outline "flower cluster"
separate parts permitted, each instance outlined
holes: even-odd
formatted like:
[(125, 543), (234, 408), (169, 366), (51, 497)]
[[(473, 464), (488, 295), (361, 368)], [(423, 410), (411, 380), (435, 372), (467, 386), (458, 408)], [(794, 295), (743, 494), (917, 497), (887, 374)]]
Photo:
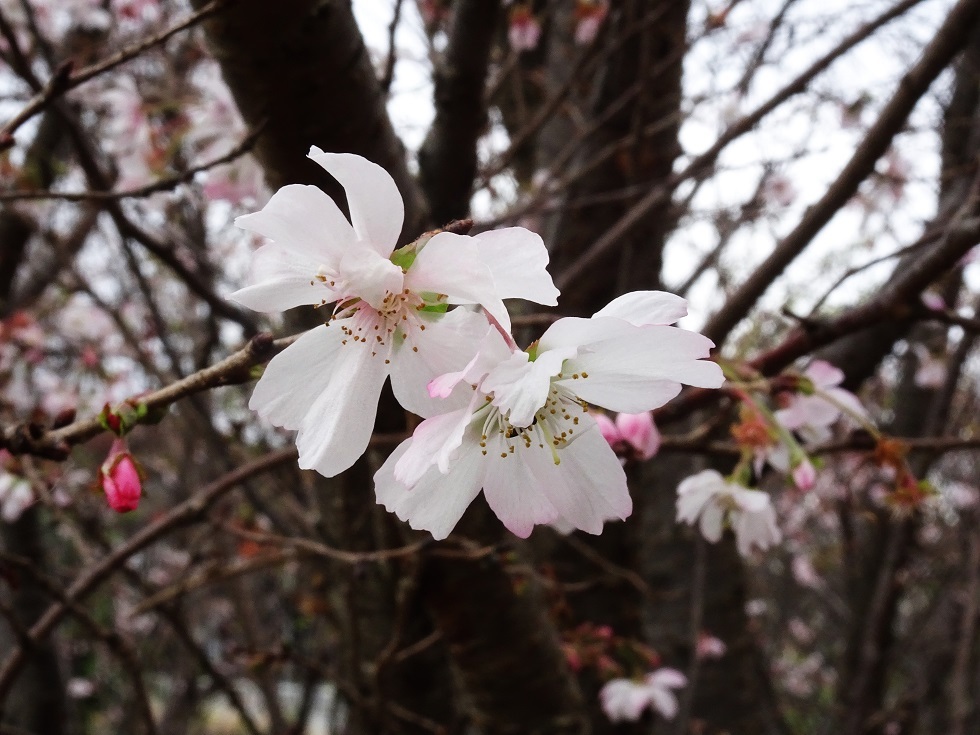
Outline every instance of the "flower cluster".
[[(294, 185), (281, 188), (260, 212), (237, 218), (238, 226), (272, 240), (257, 251), (253, 263), (254, 282), (229, 297), (246, 307), (276, 312), (304, 304), (322, 308), (327, 318), (270, 361), (250, 400), (250, 407), (276, 425), (296, 431), (300, 465), (329, 477), (348, 469), (369, 446), (382, 387), (388, 379), (400, 405), (425, 419), (376, 472), (377, 500), (412, 526), (445, 538), (482, 489), (488, 505), (512, 532), (525, 538), (537, 524), (552, 523), (598, 533), (606, 520), (627, 518), (632, 508), (623, 468), (588, 407), (595, 406), (623, 414), (644, 414), (677, 396), (683, 384), (717, 389), (724, 381), (720, 367), (706, 359), (713, 344), (701, 335), (670, 326), (687, 313), (684, 299), (662, 292), (634, 292), (618, 298), (589, 318), (560, 318), (531, 346), (522, 350), (513, 339), (504, 299), (518, 298), (553, 307), (559, 295), (547, 271), (548, 255), (540, 236), (521, 228), (509, 228), (468, 236), (438, 230), (396, 250), (403, 222), (403, 204), (393, 180), (382, 168), (356, 155), (323, 152), (314, 147), (309, 155), (345, 188), (351, 220), (317, 187)], [(634, 426), (624, 428), (640, 457), (657, 449), (653, 424), (642, 439)]]

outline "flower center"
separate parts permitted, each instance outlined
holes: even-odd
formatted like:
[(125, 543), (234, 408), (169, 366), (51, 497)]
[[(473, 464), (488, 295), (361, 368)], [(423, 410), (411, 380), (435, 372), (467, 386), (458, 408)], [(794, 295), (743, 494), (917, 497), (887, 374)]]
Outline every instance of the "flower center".
[[(587, 404), (576, 397), (562, 386), (552, 383), (545, 404), (535, 414), (531, 423), (525, 427), (516, 427), (510, 423), (496, 406), (490, 405), (481, 410), (486, 411), (481, 434), (480, 444), (483, 455), (487, 455), (490, 450), (499, 451), (502, 459), (514, 454), (520, 444), (525, 449), (531, 449), (536, 443), (540, 449), (550, 449), (555, 464), (561, 464), (558, 452), (574, 440), (580, 424), (580, 415), (587, 412)], [(488, 396), (488, 404), (493, 398)]]

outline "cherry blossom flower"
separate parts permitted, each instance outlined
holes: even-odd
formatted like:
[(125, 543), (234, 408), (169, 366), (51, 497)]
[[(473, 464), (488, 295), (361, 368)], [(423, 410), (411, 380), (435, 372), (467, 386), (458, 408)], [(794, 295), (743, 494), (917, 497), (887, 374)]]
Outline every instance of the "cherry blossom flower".
[(117, 512), (123, 513), (135, 510), (138, 506), (142, 491), (140, 474), (130, 453), (125, 443), (121, 438), (117, 438), (113, 443), (108, 456), (100, 469), (99, 476), (99, 482), (105, 493), (109, 506)]
[(438, 378), (429, 385), (433, 395), (448, 396), (458, 384), (473, 388), (469, 405), (423, 421), (410, 439), (400, 445), (375, 475), (377, 500), (415, 528), (429, 530), (435, 538), (445, 538), (482, 489), (490, 507), (512, 533), (526, 538), (536, 524), (554, 523), (598, 534), (606, 520), (626, 518), (633, 509), (622, 467), (587, 408), (590, 404), (625, 413), (640, 413), (663, 405), (680, 391), (681, 383), (717, 389), (724, 380), (717, 364), (704, 360), (713, 344), (701, 335), (666, 325), (687, 314), (685, 300), (663, 292), (639, 292), (623, 295), (589, 319), (567, 318), (556, 321), (527, 353), (508, 346), (498, 334), (490, 332), (481, 351), (464, 370)]
[(661, 444), (661, 437), (649, 412), (635, 414), (621, 413), (617, 415), (614, 421), (604, 414), (595, 414), (594, 417), (605, 440), (623, 459), (632, 458), (643, 460), (648, 460), (656, 454)]
[(786, 406), (775, 413), (776, 418), (785, 428), (799, 432), (809, 441), (821, 441), (829, 437), (829, 427), (843, 415), (853, 419), (856, 416), (866, 416), (865, 409), (854, 394), (838, 386), (844, 380), (844, 372), (824, 360), (815, 360), (806, 369), (803, 374), (813, 388), (793, 395)]
[(352, 222), (348, 222), (332, 199), (315, 186), (289, 185), (277, 191), (261, 211), (237, 218), (238, 226), (273, 240), (254, 253), (253, 269), (257, 282), (230, 295), (231, 300), (258, 311), (280, 311), (299, 306), (336, 304), (327, 323), (308, 332), (270, 361), (248, 405), (274, 424), (298, 432), (299, 466), (331, 477), (350, 467), (369, 445), (382, 385), (390, 375), (395, 398), (409, 411), (428, 417), (436, 405), (425, 389), (429, 379), (462, 368), (486, 331), (487, 320), (470, 310), (454, 309), (445, 313), (449, 304), (478, 304), (507, 330), (511, 324), (502, 298), (524, 298), (543, 304), (556, 305), (558, 292), (546, 271), (548, 254), (539, 236), (521, 228), (507, 228), (470, 237), (443, 232), (395, 252), (404, 217), (403, 203), (392, 177), (381, 167), (353, 154), (325, 153), (314, 147), (309, 156), (339, 181), (346, 191)]
[(664, 718), (669, 720), (676, 716), (678, 709), (678, 702), (673, 690), (687, 686), (686, 676), (676, 669), (664, 667), (646, 675), (642, 681), (620, 678), (611, 680), (604, 685), (599, 695), (602, 708), (612, 722), (638, 721), (644, 710), (648, 707), (660, 713)]
[(734, 482), (728, 481), (717, 471), (708, 469), (683, 480), (678, 487), (677, 520), (692, 525), (700, 520), (699, 526), (703, 536), (712, 543), (720, 541), (726, 518), (736, 537), (736, 545), (741, 555), (748, 555), (754, 545), (763, 550), (781, 541), (781, 534), (776, 522), (775, 510), (767, 493), (746, 488)]

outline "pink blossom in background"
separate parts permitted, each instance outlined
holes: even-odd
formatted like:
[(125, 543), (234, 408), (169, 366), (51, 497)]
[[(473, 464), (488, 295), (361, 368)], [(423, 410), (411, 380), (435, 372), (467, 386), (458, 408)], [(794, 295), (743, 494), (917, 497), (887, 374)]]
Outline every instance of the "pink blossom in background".
[(921, 296), (921, 301), (927, 308), (936, 311), (943, 311), (948, 308), (946, 303), (942, 296), (931, 291), (926, 291)]
[(541, 26), (531, 10), (523, 5), (516, 5), (510, 12), (508, 31), (508, 39), (511, 46), (517, 52), (531, 51), (537, 47), (541, 34)]
[(655, 425), (650, 411), (637, 414), (619, 413), (614, 421), (604, 414), (595, 414), (594, 417), (604, 438), (617, 454), (625, 459), (647, 460), (656, 455), (661, 443), (661, 436)]
[[(815, 391), (812, 395), (801, 391), (790, 396), (785, 407), (775, 412), (776, 419), (787, 429), (800, 432), (808, 441), (822, 441), (829, 437), (830, 433), (829, 427), (843, 416), (853, 422), (855, 416), (866, 417), (867, 413), (857, 397), (851, 392), (839, 387), (845, 376), (840, 369), (823, 360), (814, 360), (805, 370), (803, 374), (812, 384)], [(842, 412), (842, 407), (848, 410)]]
[(138, 507), (142, 490), (139, 472), (125, 443), (121, 438), (117, 438), (113, 443), (108, 456), (100, 469), (99, 480), (110, 507), (117, 512), (122, 513), (133, 511)]
[(614, 679), (606, 683), (599, 694), (601, 706), (612, 722), (638, 721), (644, 710), (648, 708), (657, 712), (666, 719), (670, 720), (677, 714), (678, 704), (674, 689), (682, 688), (687, 685), (687, 679), (679, 670), (664, 667), (648, 674), (640, 681), (622, 678)]
[(792, 477), (795, 484), (798, 489), (805, 491), (811, 490), (814, 486), (816, 481), (816, 471), (812, 463), (807, 458), (803, 458), (792, 470)]

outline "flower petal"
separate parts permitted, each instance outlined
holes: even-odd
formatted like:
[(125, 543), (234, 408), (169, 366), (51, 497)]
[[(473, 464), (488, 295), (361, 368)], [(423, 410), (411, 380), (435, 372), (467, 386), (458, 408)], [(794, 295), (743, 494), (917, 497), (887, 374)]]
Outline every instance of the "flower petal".
[(377, 310), (382, 310), (385, 300), (391, 294), (402, 294), (404, 275), (400, 267), (368, 248), (355, 248), (344, 255), (340, 262), (339, 271), (347, 291), (343, 296), (357, 296)]
[(234, 221), (238, 227), (268, 237), (290, 252), (332, 267), (338, 262), (343, 253), (356, 244), (356, 234), (349, 223), (329, 196), (315, 186), (292, 184), (283, 187), (276, 192), (261, 211), (239, 217)]
[(419, 253), (406, 274), (406, 286), (416, 293), (429, 292), (447, 295), (449, 304), (479, 304), (502, 325), (505, 330), (510, 331), (510, 318), (496, 287), (490, 270), (480, 257), (473, 238), (442, 231), (429, 239)]
[[(717, 389), (725, 380), (718, 364), (698, 358), (706, 357), (712, 345), (711, 341), (699, 334), (667, 326), (636, 327), (616, 319), (597, 319), (571, 319), (571, 323), (562, 326), (560, 342), (567, 343), (577, 331), (582, 347), (576, 356), (569, 358), (563, 367), (564, 378), (559, 381), (587, 402), (622, 413), (639, 413), (661, 406), (676, 395), (683, 384)], [(560, 320), (546, 332), (545, 337), (559, 324), (570, 321), (566, 318)], [(610, 338), (603, 338), (603, 331), (609, 334)]]
[(255, 311), (266, 312), (278, 312), (304, 305), (315, 305), (334, 302), (338, 296), (328, 286), (314, 278), (319, 265), (314, 259), (294, 254), (275, 242), (259, 247), (253, 255), (252, 268), (256, 283), (229, 294), (227, 298)]
[[(391, 382), (395, 397), (406, 410), (426, 418), (467, 405), (472, 392), (468, 384), (453, 392), (454, 383), (445, 396), (430, 394), (428, 387), (430, 382), (442, 376), (460, 371), (467, 367), (467, 359), (477, 351), (487, 333), (487, 322), (482, 316), (462, 309), (456, 309), (443, 315), (419, 313), (417, 324), (406, 326), (407, 332), (404, 342), (397, 344), (392, 354)], [(461, 374), (459, 383), (466, 377)], [(424, 332), (418, 326), (425, 326)]]
[(512, 353), (510, 357), (490, 370), (484, 379), (481, 388), (484, 393), (493, 394), (493, 405), (497, 406), (514, 427), (525, 427), (531, 424), (536, 413), (545, 406), (551, 387), (551, 379), (561, 371), (563, 363), (568, 356), (575, 353), (570, 349), (562, 349), (539, 354), (536, 360), (530, 362), (528, 353), (520, 351)]
[(332, 477), (349, 468), (367, 449), (374, 427), (380, 393), (388, 373), (388, 346), (349, 341), (336, 351), (332, 366), (320, 365), (331, 374), (326, 389), (310, 405), (296, 439), (299, 456), (299, 466), (304, 469), (314, 469), (326, 477)]
[(545, 305), (555, 306), (560, 293), (547, 270), (549, 259), (547, 250), (539, 235), (521, 227), (509, 227), (483, 232), (472, 238), (480, 258), (492, 274), (497, 294), (501, 299), (518, 298)]
[(609, 317), (621, 319), (636, 326), (672, 324), (687, 315), (687, 301), (681, 297), (664, 291), (640, 291), (628, 293), (618, 297), (594, 314), (592, 318)]
[(404, 219), (404, 202), (393, 179), (384, 168), (360, 156), (347, 153), (326, 153), (313, 145), (308, 155), (342, 185), (345, 191), (354, 231), (360, 240), (367, 244), (383, 257), (387, 258), (394, 249), (400, 235)]
[(413, 440), (409, 439), (400, 445), (374, 476), (377, 501), (415, 529), (427, 530), (438, 540), (446, 538), (461, 518), (466, 509), (479, 493), (482, 484), (485, 467), (477, 446), (474, 442), (469, 450), (460, 453), (453, 465), (453, 472), (449, 475), (444, 475), (434, 466), (423, 476), (414, 488), (409, 489), (394, 478), (394, 468), (409, 449)]
[(559, 513), (544, 493), (539, 481), (533, 474), (527, 462), (528, 455), (539, 450), (536, 446), (525, 450), (518, 442), (518, 450), (511, 454), (504, 440), (499, 434), (488, 439), (486, 449), (487, 455), (483, 457), (487, 467), (484, 483), (484, 494), (488, 504), (507, 529), (520, 538), (527, 538), (535, 525), (550, 523), (558, 517)]
[(614, 519), (625, 520), (633, 510), (624, 470), (615, 454), (603, 438), (593, 418), (583, 413), (575, 442), (557, 452), (561, 464), (556, 464), (550, 451), (533, 445), (523, 452), (540, 488), (564, 519), (580, 529), (593, 534), (600, 534), (605, 521)]
[(450, 458), (462, 443), (466, 428), (473, 419), (472, 404), (461, 409), (427, 419), (420, 423), (413, 433), (411, 446), (401, 457), (394, 469), (394, 476), (397, 481), (410, 488), (415, 486), (426, 472), (435, 465), (442, 474), (448, 474)]

